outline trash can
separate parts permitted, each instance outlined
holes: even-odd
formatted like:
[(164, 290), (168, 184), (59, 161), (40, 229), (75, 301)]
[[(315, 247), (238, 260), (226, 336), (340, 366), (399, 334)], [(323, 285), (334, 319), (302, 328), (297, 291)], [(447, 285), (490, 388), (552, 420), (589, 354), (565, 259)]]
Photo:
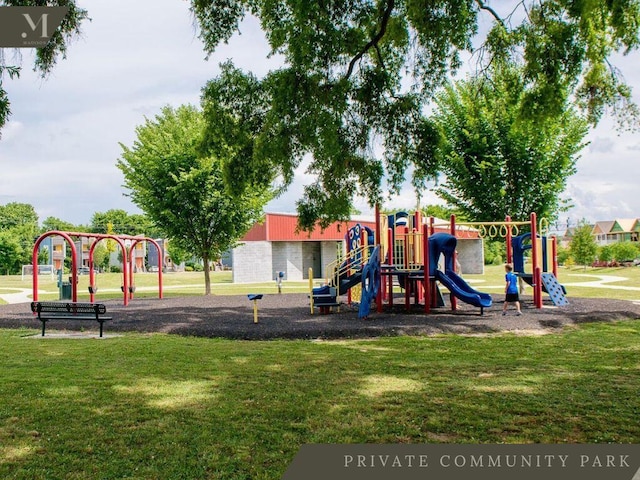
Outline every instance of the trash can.
[(61, 299), (59, 300), (71, 300), (72, 298), (72, 286), (70, 282), (62, 282), (61, 293)]

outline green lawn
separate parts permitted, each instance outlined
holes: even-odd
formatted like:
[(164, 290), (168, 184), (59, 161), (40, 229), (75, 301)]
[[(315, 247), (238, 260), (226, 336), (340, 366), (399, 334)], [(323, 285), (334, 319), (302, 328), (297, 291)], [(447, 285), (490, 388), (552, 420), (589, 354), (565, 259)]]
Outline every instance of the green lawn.
[[(202, 295), (204, 291), (204, 274), (200, 272), (183, 272), (181, 273), (168, 273), (163, 275), (163, 290), (164, 296)], [(213, 295), (232, 295), (252, 293), (257, 290), (263, 293), (277, 293), (277, 287), (275, 282), (244, 284), (233, 284), (231, 271), (224, 272), (211, 272), (212, 290)], [(122, 274), (114, 273), (101, 273), (96, 276), (96, 284), (98, 288), (96, 300), (122, 297), (121, 288), (123, 278)], [(135, 275), (136, 297), (158, 297), (158, 273), (137, 273)], [(32, 279), (29, 275), (23, 281), (19, 274), (9, 276), (0, 276), (0, 294), (17, 292), (23, 289), (32, 290)], [(55, 300), (59, 298), (59, 290), (57, 284), (57, 279), (53, 280), (47, 276), (40, 276), (38, 282), (39, 300)], [(283, 293), (294, 293), (307, 292), (309, 288), (308, 280), (298, 282), (283, 282)], [(78, 301), (88, 301), (89, 275), (80, 275), (78, 279)], [(67, 282), (69, 276), (65, 275), (63, 280)]]
[(320, 342), (298, 341), (246, 342), (172, 336), (131, 334), (104, 340), (43, 339), (26, 336), (35, 332), (23, 330), (0, 331), (0, 478), (27, 479), (205, 479), (279, 479), (300, 445), (307, 443), (453, 442), (458, 443), (564, 443), (639, 442), (640, 324), (632, 321), (609, 324), (592, 324), (553, 335), (526, 338), (509, 334), (479, 337), (455, 336), (381, 338), (373, 340)]
[[(567, 285), (568, 297), (612, 298), (634, 300), (640, 299), (640, 267), (600, 268), (585, 268), (580, 267), (562, 268), (558, 269), (560, 282)], [(164, 296), (200, 295), (204, 293), (204, 276), (202, 272), (185, 272), (183, 273), (168, 273), (163, 276)], [(213, 295), (231, 295), (252, 293), (258, 290), (262, 293), (278, 292), (275, 281), (266, 283), (238, 284), (232, 283), (232, 273), (227, 272), (211, 272), (212, 291)], [(504, 291), (504, 267), (500, 266), (486, 266), (484, 275), (463, 274), (463, 277), (473, 285), (476, 289), (490, 293), (500, 293)], [(121, 297), (122, 274), (110, 273), (102, 273), (97, 276), (98, 293), (96, 299), (115, 298)], [(153, 273), (139, 273), (135, 275), (136, 297), (157, 296), (158, 275)], [(22, 289), (31, 289), (32, 281), (30, 277), (23, 279), (18, 275), (12, 276), (0, 276), (0, 294), (16, 292)], [(41, 275), (39, 279), (40, 300), (50, 300), (59, 298), (57, 281)], [(285, 281), (282, 288), (285, 293), (306, 293), (309, 288), (308, 281)], [(88, 300), (89, 275), (81, 275), (78, 283), (79, 300)], [(625, 279), (606, 283), (603, 287), (579, 286), (597, 280), (599, 276), (613, 276)], [(529, 287), (525, 293), (532, 293)], [(314, 282), (319, 285), (321, 279)]]
[[(173, 336), (129, 334), (102, 340), (41, 339), (30, 330), (0, 330), (0, 479), (279, 479), (302, 443), (414, 443), (437, 442), (472, 443), (640, 443), (640, 403), (640, 321), (590, 324), (541, 337), (516, 335), (407, 337), (331, 342), (289, 341), (248, 342)], [(640, 268), (576, 269), (560, 270), (561, 283), (587, 282), (599, 275), (623, 277), (610, 285), (638, 288)], [(166, 274), (167, 295), (202, 294), (202, 273)], [(487, 268), (485, 276), (464, 275), (479, 291), (502, 292), (504, 269), (500, 266)], [(228, 271), (214, 274), (214, 294), (237, 293), (274, 288), (276, 284), (233, 285)], [(570, 286), (568, 294), (640, 299), (636, 290)], [(99, 296), (119, 296), (120, 274), (99, 275)], [(157, 295), (157, 275), (137, 274), (137, 295)], [(0, 294), (31, 287), (31, 279), (0, 278)], [(285, 291), (307, 291), (308, 282), (285, 282)], [(57, 298), (55, 282), (40, 282), (51, 298)], [(86, 292), (87, 276), (80, 278), (80, 288)]]

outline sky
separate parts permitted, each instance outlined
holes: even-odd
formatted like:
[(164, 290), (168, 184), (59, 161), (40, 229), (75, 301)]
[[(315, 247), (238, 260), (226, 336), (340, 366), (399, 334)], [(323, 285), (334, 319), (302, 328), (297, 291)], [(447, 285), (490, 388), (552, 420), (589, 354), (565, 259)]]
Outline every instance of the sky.
[[(154, 117), (164, 105), (199, 104), (201, 89), (207, 81), (219, 74), (219, 63), (231, 58), (238, 67), (261, 76), (281, 63), (278, 57), (268, 58), (269, 50), (256, 19), (247, 18), (241, 26), (241, 33), (222, 46), (207, 60), (197, 35), (187, 0), (80, 0), (78, 4), (88, 10), (92, 21), (84, 23), (82, 36), (70, 45), (66, 59), (60, 59), (50, 76), (43, 80), (32, 71), (33, 58), (31, 50), (21, 49), (23, 70), (19, 79), (2, 81), (11, 102), (12, 115), (2, 131), (0, 142), (0, 204), (19, 202), (33, 205), (41, 221), (51, 216), (76, 224), (89, 224), (93, 213), (122, 208), (131, 213), (141, 213), (125, 194), (123, 175), (115, 165), (121, 154), (120, 143), (131, 147), (135, 139), (135, 127)], [(640, 174), (640, 133), (617, 133), (614, 121), (606, 117), (588, 136), (589, 145), (583, 150), (577, 164), (578, 173), (570, 178), (563, 197), (570, 199), (574, 207), (559, 217), (561, 222), (592, 221), (640, 217), (640, 196), (637, 191)], [(269, 203), (264, 210), (272, 212), (295, 212), (295, 201), (301, 197), (303, 186), (315, 180), (302, 167), (298, 170), (294, 183), (285, 194)], [(615, 59), (615, 63), (634, 90), (634, 99), (640, 103), (640, 54), (634, 53), (628, 57)], [(416, 193), (408, 186), (401, 194), (386, 201), (386, 208), (408, 209), (416, 207)], [(422, 192), (421, 205), (442, 202), (430, 192)], [(364, 200), (358, 199), (355, 206), (364, 214), (372, 213)], [(11, 54), (5, 48), (5, 60), (11, 64)]]

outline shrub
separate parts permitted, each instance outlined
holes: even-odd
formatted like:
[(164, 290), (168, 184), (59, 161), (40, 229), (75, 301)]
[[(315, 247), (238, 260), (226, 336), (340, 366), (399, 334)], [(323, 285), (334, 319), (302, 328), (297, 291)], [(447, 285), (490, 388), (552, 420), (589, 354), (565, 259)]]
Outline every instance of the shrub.
[(627, 241), (610, 245), (612, 250), (613, 255), (616, 261), (621, 262), (629, 262), (635, 260), (638, 256), (638, 249), (635, 243)]
[(484, 240), (484, 261), (485, 265), (499, 265), (503, 263), (506, 253), (506, 247), (504, 241), (492, 240)]

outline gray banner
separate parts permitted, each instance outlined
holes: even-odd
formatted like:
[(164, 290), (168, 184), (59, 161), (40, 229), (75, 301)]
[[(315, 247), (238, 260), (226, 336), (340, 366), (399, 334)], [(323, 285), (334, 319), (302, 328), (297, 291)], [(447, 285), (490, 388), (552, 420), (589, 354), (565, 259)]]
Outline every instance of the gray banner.
[(37, 48), (46, 46), (54, 32), (58, 28), (68, 11), (70, 7), (10, 7), (0, 7), (0, 47), (27, 48)]
[(312, 480), (316, 479), (347, 480), (407, 480), (411, 479), (448, 480), (490, 479), (495, 480), (565, 480), (569, 479), (592, 480), (640, 480), (640, 445), (544, 445), (540, 444), (522, 445), (470, 445), (427, 444), (423, 445), (303, 445), (282, 478), (284, 480)]

